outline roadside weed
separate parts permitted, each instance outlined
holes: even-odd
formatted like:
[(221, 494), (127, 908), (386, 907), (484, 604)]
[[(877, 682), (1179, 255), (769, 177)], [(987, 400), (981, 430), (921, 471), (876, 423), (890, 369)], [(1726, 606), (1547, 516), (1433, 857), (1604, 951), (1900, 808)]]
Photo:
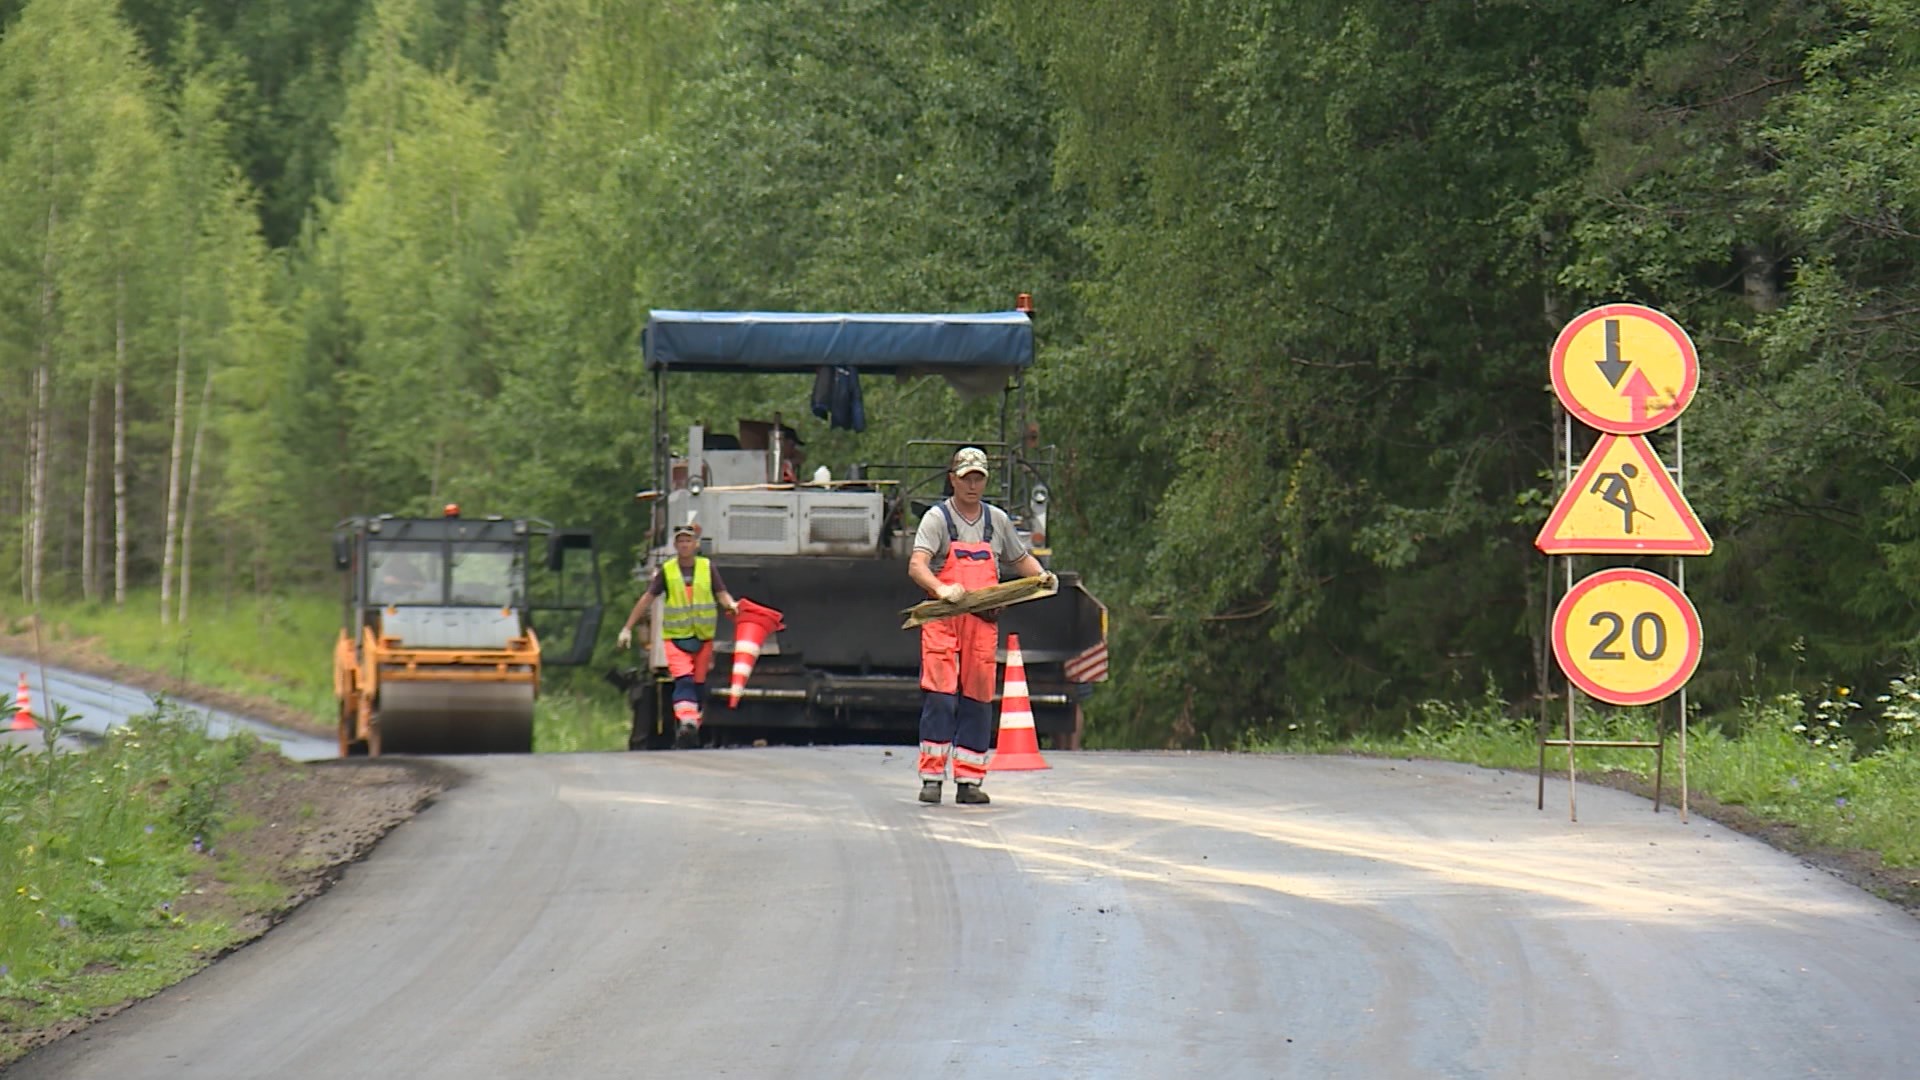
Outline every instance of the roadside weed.
[[(216, 868), (223, 790), (257, 744), (248, 736), (214, 740), (191, 716), (160, 702), (151, 714), (137, 717), (86, 752), (27, 752), (13, 747), (0, 761), (0, 950), (0, 1060), (6, 1060), (4, 1031), (24, 1029), (169, 984), (224, 944), (228, 930), (182, 917), (178, 905), (194, 875)], [(68, 732), (74, 717), (58, 707), (42, 726), (49, 745)]]

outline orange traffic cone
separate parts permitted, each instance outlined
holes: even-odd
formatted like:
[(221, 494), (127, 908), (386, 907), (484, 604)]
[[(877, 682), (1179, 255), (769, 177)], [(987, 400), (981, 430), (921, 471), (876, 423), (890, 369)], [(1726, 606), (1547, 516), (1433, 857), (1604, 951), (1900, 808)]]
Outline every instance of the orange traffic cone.
[(1010, 634), (1008, 640), (1005, 678), (1001, 701), (1001, 710), (995, 753), (988, 767), (992, 771), (1037, 770), (1051, 768), (1039, 752), (1023, 661), (1017, 635)]
[(781, 612), (742, 597), (733, 616), (735, 632), (731, 681), (729, 689), (729, 709), (737, 707), (742, 692), (760, 653), (763, 642), (769, 634), (785, 628)]
[(16, 698), (16, 711), (13, 716), (10, 730), (36, 730), (38, 726), (31, 710), (31, 702), (27, 674), (21, 673)]

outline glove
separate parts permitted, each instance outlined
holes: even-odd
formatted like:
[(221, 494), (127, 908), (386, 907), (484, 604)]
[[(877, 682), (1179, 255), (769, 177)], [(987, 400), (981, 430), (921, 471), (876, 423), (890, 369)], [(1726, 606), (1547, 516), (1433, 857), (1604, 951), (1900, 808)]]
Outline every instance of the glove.
[(1050, 571), (1043, 571), (1040, 577), (1042, 587), (1049, 592), (1056, 591), (1058, 586), (1058, 580), (1056, 575)]
[(632, 632), (630, 628), (623, 627), (619, 632), (616, 639), (618, 649), (624, 650), (630, 647), (632, 642)]
[(967, 591), (964, 587), (956, 583), (942, 583), (936, 591), (937, 598), (952, 603), (956, 603), (966, 595)]

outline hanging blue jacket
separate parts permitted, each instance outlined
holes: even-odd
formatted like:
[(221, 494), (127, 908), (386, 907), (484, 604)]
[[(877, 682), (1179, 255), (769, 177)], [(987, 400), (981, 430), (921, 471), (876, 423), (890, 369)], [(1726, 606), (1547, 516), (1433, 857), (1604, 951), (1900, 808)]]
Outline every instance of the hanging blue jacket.
[(851, 367), (833, 366), (818, 369), (814, 386), (811, 405), (813, 413), (817, 418), (828, 420), (831, 428), (838, 428), (861, 432), (866, 426), (863, 401), (858, 372)]

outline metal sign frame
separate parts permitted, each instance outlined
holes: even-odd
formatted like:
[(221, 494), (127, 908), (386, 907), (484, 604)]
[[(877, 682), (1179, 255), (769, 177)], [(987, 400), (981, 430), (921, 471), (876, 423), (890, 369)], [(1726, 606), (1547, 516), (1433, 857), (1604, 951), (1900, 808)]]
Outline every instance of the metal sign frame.
[[(1555, 505), (1558, 515), (1576, 481), (1572, 428), (1576, 419), (1603, 432), (1602, 438), (1635, 436), (1643, 438), (1658, 428), (1670, 425), (1674, 433), (1673, 466), (1665, 470), (1676, 494), (1684, 491), (1684, 426), (1680, 418), (1698, 385), (1698, 357), (1689, 337), (1672, 319), (1653, 309), (1631, 304), (1615, 304), (1589, 310), (1568, 323), (1557, 337), (1551, 354), (1550, 373), (1554, 384), (1564, 490)], [(1649, 417), (1650, 423), (1595, 422), (1590, 410), (1569, 394), (1564, 369), (1568, 348), (1575, 335), (1591, 323), (1611, 317), (1633, 317), (1653, 322), (1670, 335), (1681, 350), (1685, 385), (1675, 399), (1679, 406)], [(1552, 726), (1544, 707), (1538, 723), (1539, 747), (1536, 808), (1543, 810), (1547, 747), (1566, 748), (1569, 820), (1577, 821), (1577, 748), (1594, 747), (1652, 749), (1656, 758), (1653, 812), (1660, 813), (1664, 791), (1664, 771), (1670, 706), (1672, 727), (1678, 732), (1679, 813), (1681, 822), (1688, 821), (1689, 805), (1687, 782), (1687, 695), (1684, 681), (1672, 695), (1650, 704), (1657, 709), (1653, 739), (1599, 740), (1578, 738), (1576, 724), (1580, 687), (1564, 672), (1566, 705), (1563, 732), (1559, 737), (1548, 737)], [(1564, 549), (1547, 552), (1549, 559), (1560, 559), (1563, 572), (1562, 598), (1576, 585), (1575, 560), (1581, 553)], [(1672, 553), (1672, 583), (1685, 594), (1685, 554)], [(1558, 599), (1549, 596), (1548, 631), (1551, 637)], [(1606, 554), (1650, 553), (1640, 549)]]

